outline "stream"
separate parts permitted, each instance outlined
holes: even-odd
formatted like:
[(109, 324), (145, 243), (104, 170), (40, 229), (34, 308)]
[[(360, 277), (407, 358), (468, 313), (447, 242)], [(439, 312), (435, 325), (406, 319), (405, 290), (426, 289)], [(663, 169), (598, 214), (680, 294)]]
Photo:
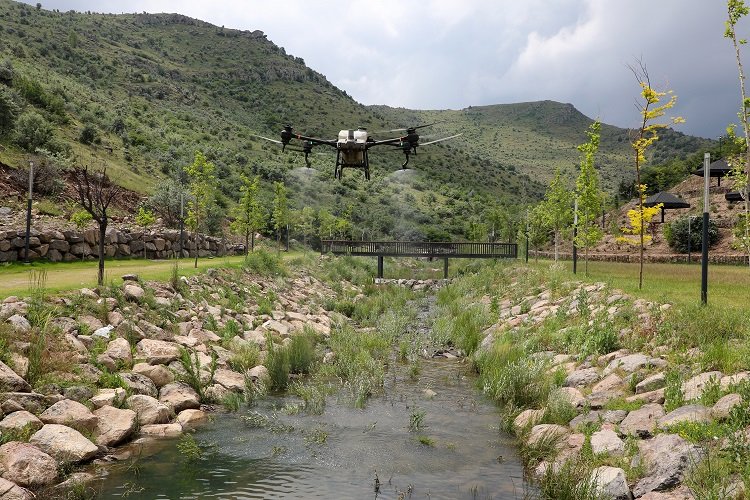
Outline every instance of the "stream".
[[(195, 499), (213, 498), (232, 499), (320, 498), (333, 499), (524, 499), (533, 488), (525, 482), (522, 466), (515, 450), (513, 438), (499, 430), (499, 410), (493, 402), (483, 397), (475, 387), (475, 378), (463, 361), (439, 358), (421, 360), (421, 368), (417, 379), (410, 378), (407, 364), (391, 361), (385, 377), (384, 392), (369, 399), (364, 409), (353, 408), (347, 400), (329, 395), (323, 415), (286, 414), (282, 409), (301, 401), (293, 395), (268, 395), (250, 408), (244, 407), (235, 413), (214, 413), (212, 422), (198, 429), (193, 436), (204, 452), (199, 459), (191, 462), (179, 452), (176, 439), (151, 442), (135, 453), (138, 458), (107, 465), (102, 468), (103, 479), (93, 485), (100, 498)], [(409, 429), (414, 414), (422, 414), (420, 429)], [(263, 421), (264, 425), (249, 425), (247, 416), (254, 422)], [(426, 389), (436, 392), (432, 398), (425, 394)]]

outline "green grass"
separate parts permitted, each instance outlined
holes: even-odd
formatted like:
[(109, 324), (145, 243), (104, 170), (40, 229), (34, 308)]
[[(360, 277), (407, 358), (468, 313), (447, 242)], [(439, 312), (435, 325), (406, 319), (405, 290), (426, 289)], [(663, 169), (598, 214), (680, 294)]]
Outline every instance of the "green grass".
[[(613, 287), (635, 296), (662, 303), (666, 302), (678, 306), (683, 306), (701, 303), (701, 266), (697, 264), (689, 264), (645, 263), (643, 290), (638, 290), (638, 263), (623, 263), (591, 261), (589, 265), (589, 276), (585, 277), (581, 271), (574, 278), (590, 282), (603, 281)], [(722, 308), (743, 309), (747, 308), (747, 298), (750, 294), (750, 269), (746, 266), (709, 265), (708, 282), (708, 304)], [(535, 268), (548, 268), (551, 261), (540, 261), (536, 263), (530, 261), (529, 266)], [(568, 271), (572, 268), (572, 262), (562, 262)]]

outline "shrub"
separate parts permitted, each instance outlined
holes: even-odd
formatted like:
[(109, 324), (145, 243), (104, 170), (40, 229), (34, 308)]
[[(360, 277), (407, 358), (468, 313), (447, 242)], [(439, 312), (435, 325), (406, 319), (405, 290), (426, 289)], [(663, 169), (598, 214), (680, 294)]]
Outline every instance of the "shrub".
[(314, 337), (308, 333), (304, 333), (293, 336), (288, 347), (289, 363), (291, 372), (300, 374), (305, 373), (309, 373), (312, 364), (314, 360), (314, 348), (315, 346)]
[(260, 357), (260, 351), (256, 345), (252, 344), (243, 344), (241, 348), (234, 349), (229, 361), (229, 363), (233, 370), (237, 371), (242, 373), (258, 365)]
[(285, 390), (288, 384), (290, 365), (288, 351), (283, 347), (275, 345), (269, 335), (267, 342), (267, 355), (265, 361), (266, 368), (268, 369), (270, 381), (270, 389), (280, 391)]
[(90, 124), (86, 124), (82, 130), (79, 136), (79, 141), (83, 144), (90, 145), (98, 140), (98, 133), (95, 127)]
[(35, 111), (27, 111), (18, 118), (15, 129), (16, 133), (15, 142), (21, 147), (27, 151), (32, 152), (47, 145), (53, 137), (53, 131), (52, 127), (46, 119), (40, 114)]
[[(672, 222), (666, 227), (664, 232), (666, 240), (671, 248), (677, 252), (684, 253), (688, 253), (688, 240), (692, 251), (700, 251), (702, 244), (702, 218), (698, 217), (683, 217)], [(709, 220), (709, 247), (715, 244), (719, 239), (718, 227), (714, 221)]]
[(17, 118), (20, 110), (16, 97), (12, 91), (4, 87), (0, 87), (0, 136), (3, 136), (13, 130)]
[(243, 266), (244, 268), (252, 273), (264, 276), (285, 276), (287, 273), (281, 261), (281, 258), (262, 249), (259, 249), (254, 252), (246, 256)]

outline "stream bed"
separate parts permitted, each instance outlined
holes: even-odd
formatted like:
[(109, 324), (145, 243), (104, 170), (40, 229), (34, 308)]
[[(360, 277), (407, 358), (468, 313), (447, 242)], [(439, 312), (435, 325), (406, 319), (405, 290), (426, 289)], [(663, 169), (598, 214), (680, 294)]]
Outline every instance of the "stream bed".
[[(194, 436), (203, 450), (203, 457), (191, 463), (178, 451), (177, 440), (161, 440), (144, 448), (139, 458), (104, 466), (104, 480), (95, 485), (99, 498), (202, 499), (301, 498), (352, 499), (368, 498), (487, 499), (523, 499), (530, 489), (523, 479), (523, 470), (514, 448), (512, 437), (498, 430), (499, 413), (494, 403), (481, 396), (474, 386), (474, 376), (467, 374), (467, 365), (456, 360), (423, 360), (417, 380), (409, 378), (405, 365), (392, 363), (386, 375), (384, 393), (371, 398), (364, 409), (356, 409), (347, 401), (331, 396), (322, 415), (289, 415), (281, 408), (300, 401), (294, 396), (268, 396), (252, 407), (233, 413), (216, 413), (213, 421), (198, 429)], [(412, 414), (423, 414), (419, 430), (409, 429)], [(427, 388), (437, 393), (431, 398), (423, 393)]]

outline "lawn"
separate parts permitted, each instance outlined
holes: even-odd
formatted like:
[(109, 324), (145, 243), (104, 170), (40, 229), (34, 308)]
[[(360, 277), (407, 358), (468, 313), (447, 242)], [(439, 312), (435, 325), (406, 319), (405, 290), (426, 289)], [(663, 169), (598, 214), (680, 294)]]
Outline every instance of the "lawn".
[[(583, 262), (578, 263), (578, 278), (588, 281), (603, 281), (634, 296), (645, 298), (652, 301), (671, 303), (675, 305), (683, 305), (699, 303), (701, 298), (701, 264), (693, 264), (645, 263), (644, 268), (643, 290), (638, 290), (638, 264), (593, 261), (589, 261), (589, 274), (586, 278), (583, 269)], [(708, 276), (708, 301), (710, 305), (737, 308), (746, 308), (750, 297), (750, 269), (746, 266), (710, 265)], [(549, 266), (551, 261), (541, 260), (537, 263), (530, 261), (531, 266)], [(562, 262), (568, 269), (572, 269), (572, 261)]]
[[(36, 262), (26, 265), (17, 263), (0, 267), (0, 299), (12, 295), (27, 295), (29, 288), (30, 272), (45, 270), (47, 289), (53, 292), (85, 287), (96, 287), (98, 267), (97, 261), (62, 263)], [(107, 260), (105, 267), (105, 283), (122, 283), (121, 275), (136, 273), (141, 279), (154, 280), (169, 280), (175, 260), (152, 260), (133, 259), (129, 260)], [(198, 269), (193, 268), (194, 259), (190, 258), (179, 259), (178, 263), (180, 275), (191, 276), (208, 268), (238, 265), (244, 261), (244, 256), (229, 256), (227, 257), (205, 258), (198, 259)]]

